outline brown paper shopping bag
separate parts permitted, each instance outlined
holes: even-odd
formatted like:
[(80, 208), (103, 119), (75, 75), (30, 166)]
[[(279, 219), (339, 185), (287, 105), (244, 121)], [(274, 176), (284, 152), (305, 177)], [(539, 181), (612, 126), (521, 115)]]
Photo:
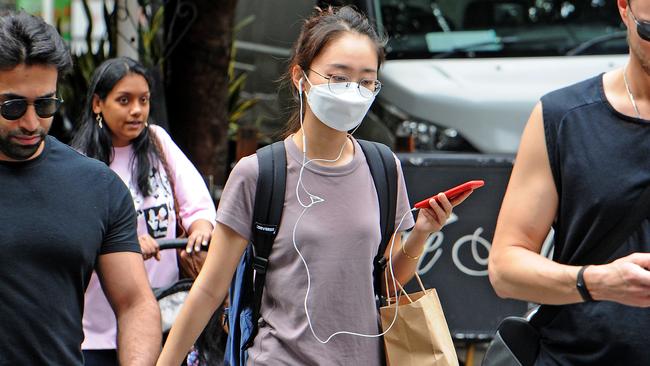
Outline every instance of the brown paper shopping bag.
[(380, 309), (382, 327), (384, 331), (392, 324), (397, 308), (397, 317), (392, 327), (384, 336), (387, 365), (392, 366), (458, 366), (458, 361), (454, 346), (438, 296), (435, 289), (425, 289), (420, 278), (415, 274), (422, 291), (408, 295), (398, 283), (402, 292), (397, 305), (394, 298), (389, 299), (388, 305)]

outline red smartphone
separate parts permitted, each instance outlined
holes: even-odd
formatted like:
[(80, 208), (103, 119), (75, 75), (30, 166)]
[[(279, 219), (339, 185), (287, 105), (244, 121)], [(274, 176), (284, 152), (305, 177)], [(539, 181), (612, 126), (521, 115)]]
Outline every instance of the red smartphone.
[[(479, 188), (484, 185), (484, 180), (472, 180), (452, 188), (444, 192), (444, 193), (450, 201), (456, 198), (466, 192), (470, 190)], [(437, 200), (437, 195), (435, 195), (417, 203), (414, 207), (419, 209), (424, 208), (430, 207), (428, 202), (432, 198)]]

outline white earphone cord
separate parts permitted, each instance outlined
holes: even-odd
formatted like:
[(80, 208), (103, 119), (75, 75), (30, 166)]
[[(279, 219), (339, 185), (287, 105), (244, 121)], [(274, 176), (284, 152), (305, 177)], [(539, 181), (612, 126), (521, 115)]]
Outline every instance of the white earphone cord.
[[(295, 191), (296, 197), (300, 205), (304, 208), (308, 208), (315, 204), (326, 201), (324, 199), (309, 192), (302, 182), (302, 178), (305, 166), (313, 162), (335, 162), (340, 159), (347, 143), (346, 139), (340, 150), (338, 156), (334, 159), (326, 159), (318, 158), (307, 160), (306, 155), (306, 134), (303, 125), (303, 117), (302, 78), (299, 83), (299, 99), (300, 108), (299, 119), (302, 132), (302, 148), (303, 158), (298, 180)], [(309, 197), (311, 201), (310, 203), (306, 204), (302, 202), (299, 193), (299, 188), (301, 188)], [(348, 136), (355, 132), (359, 127), (358, 125)]]
[[(316, 335), (315, 331), (312, 324), (307, 305), (311, 286), (311, 277), (307, 263), (297, 246), (296, 237), (296, 233), (298, 225), (306, 211), (315, 204), (325, 202), (325, 199), (310, 193), (302, 183), (302, 178), (304, 169), (309, 163), (318, 161), (327, 162), (337, 162), (341, 157), (347, 141), (343, 144), (336, 159), (306, 159), (306, 134), (303, 125), (303, 109), (302, 86), (302, 78), (299, 83), (299, 95), (300, 109), (299, 118), (302, 131), (302, 145), (303, 158), (295, 193), (297, 199), (303, 210), (296, 221), (292, 234), (292, 239), (294, 248), (302, 261), (306, 271), (308, 281), (304, 304), (305, 313), (311, 333), (318, 342), (324, 344), (328, 343), (333, 337), (344, 334), (368, 338), (380, 337), (387, 333), (394, 325), (397, 318), (399, 299), (400, 293), (398, 292), (392, 262), (392, 255), (394, 246), (395, 236), (394, 234), (390, 246), (388, 266), (389, 266), (393, 285), (393, 293), (396, 294), (396, 305), (393, 319), (389, 327), (384, 331), (378, 334), (366, 334), (347, 331), (338, 331), (332, 334), (324, 341)], [(298, 188), (302, 188), (305, 193), (309, 196), (311, 202), (306, 204), (301, 201)], [(395, 231), (397, 233), (407, 215), (417, 209), (413, 209), (406, 212), (402, 217)], [(354, 133), (359, 126), (357, 126), (352, 133)]]
[[(325, 340), (323, 340), (317, 336), (313, 327), (307, 305), (310, 289), (310, 273), (306, 261), (297, 247), (295, 239), (297, 224), (300, 220), (308, 208), (305, 208), (299, 217), (293, 231), (293, 243), (296, 251), (304, 264), (308, 279), (307, 290), (304, 302), (304, 308), (310, 330), (315, 338), (319, 343), (326, 344), (334, 337), (338, 335), (348, 334), (349, 335), (370, 338), (380, 337), (387, 333), (392, 328), (396, 321), (398, 313), (398, 307), (400, 294), (397, 290), (397, 288), (392, 261), (395, 237), (394, 234), (391, 241), (388, 265), (390, 270), (394, 293), (396, 295), (395, 304), (395, 312), (390, 325), (386, 330), (378, 334), (366, 334), (348, 331), (338, 331), (332, 334)], [(408, 214), (417, 209), (413, 209), (408, 211), (403, 215), (395, 232), (399, 232), (399, 228)]]

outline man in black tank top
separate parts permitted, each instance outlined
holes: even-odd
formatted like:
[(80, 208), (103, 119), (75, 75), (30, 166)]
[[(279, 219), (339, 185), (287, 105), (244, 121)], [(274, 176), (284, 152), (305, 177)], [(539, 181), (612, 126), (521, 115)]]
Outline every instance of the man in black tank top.
[[(618, 0), (618, 8), (628, 31), (630, 54), (627, 66), (545, 95), (534, 109), (522, 136), (521, 144), (499, 216), (489, 260), (490, 280), (499, 296), (519, 299), (542, 304), (561, 305), (548, 317), (538, 323), (541, 339), (536, 365), (650, 365), (650, 224), (644, 211), (641, 220), (620, 243), (613, 243), (610, 259), (591, 263), (579, 260), (596, 250), (610, 231), (621, 226), (616, 224), (631, 217), (641, 194), (650, 182), (650, 0)], [(551, 227), (555, 232), (555, 247), (552, 261), (540, 255), (541, 246)]]

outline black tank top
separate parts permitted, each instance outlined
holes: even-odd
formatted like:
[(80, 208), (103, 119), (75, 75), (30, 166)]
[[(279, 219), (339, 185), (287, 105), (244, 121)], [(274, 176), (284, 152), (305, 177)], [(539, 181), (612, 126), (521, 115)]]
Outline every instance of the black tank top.
[[(650, 185), (650, 121), (624, 115), (615, 110), (606, 99), (601, 75), (550, 93), (541, 98), (546, 142), (551, 168), (559, 196), (558, 216), (554, 224), (555, 234), (554, 261), (566, 263), (599, 244), (599, 240), (613, 227), (618, 218), (627, 216), (645, 186)], [(632, 307), (610, 302), (591, 302), (563, 306), (552, 321), (540, 329), (542, 335), (541, 350), (536, 365), (650, 365), (650, 310)], [(635, 252), (650, 252), (650, 223), (646, 219), (639, 228), (615, 254), (614, 259)]]

